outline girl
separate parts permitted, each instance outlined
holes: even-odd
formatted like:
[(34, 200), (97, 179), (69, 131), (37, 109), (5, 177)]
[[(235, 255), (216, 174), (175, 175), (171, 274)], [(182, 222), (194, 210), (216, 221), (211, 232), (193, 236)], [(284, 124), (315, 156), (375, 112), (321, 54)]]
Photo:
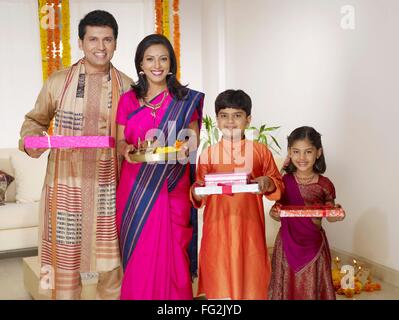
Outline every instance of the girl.
[[(118, 152), (125, 157), (116, 196), (117, 224), (120, 241), (124, 274), (121, 291), (121, 299), (149, 299), (156, 300), (193, 299), (190, 272), (190, 263), (188, 255), (188, 247), (193, 235), (193, 226), (196, 216), (192, 214), (189, 196), (190, 184), (190, 172), (194, 175), (193, 165), (178, 163), (174, 164), (164, 163), (132, 163), (128, 153), (140, 147), (140, 141), (146, 141), (152, 131), (171, 145), (175, 144), (177, 134), (191, 129), (195, 137), (199, 137), (204, 94), (187, 88), (181, 85), (176, 77), (177, 66), (175, 53), (168, 39), (162, 35), (155, 34), (145, 37), (138, 46), (135, 57), (135, 64), (139, 80), (130, 91), (121, 96), (116, 120), (118, 124)], [(191, 265), (196, 266), (195, 253)]]
[[(270, 299), (304, 299), (331, 300), (335, 299), (335, 293), (332, 282), (330, 250), (325, 233), (321, 225), (321, 218), (294, 217), (280, 218), (278, 206), (282, 205), (331, 205), (341, 207), (334, 204), (335, 194), (335, 188), (331, 181), (322, 175), (326, 169), (320, 134), (313, 128), (304, 126), (294, 130), (288, 137), (288, 152), (289, 162), (285, 169), (287, 174), (283, 176), (285, 191), (280, 202), (276, 203), (270, 210), (270, 216), (274, 219), (281, 222), (280, 230), (275, 241), (272, 260), (272, 277), (269, 292)], [(344, 217), (330, 217), (326, 219), (331, 222), (342, 220)]]

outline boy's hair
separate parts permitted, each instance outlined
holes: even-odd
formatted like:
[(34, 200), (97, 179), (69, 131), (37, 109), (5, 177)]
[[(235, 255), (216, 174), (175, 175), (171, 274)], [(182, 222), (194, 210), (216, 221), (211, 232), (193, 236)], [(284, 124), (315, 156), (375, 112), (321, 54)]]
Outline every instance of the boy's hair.
[(223, 92), (218, 95), (215, 101), (215, 112), (218, 116), (219, 111), (226, 108), (230, 108), (239, 109), (245, 111), (247, 117), (251, 115), (252, 102), (251, 99), (248, 94), (247, 94), (242, 90), (236, 90), (230, 89)]
[[(303, 126), (298, 128), (291, 132), (287, 139), (288, 141), (288, 148), (292, 147), (295, 142), (301, 140), (307, 140), (318, 150), (322, 147), (321, 134), (317, 132), (314, 128), (307, 126)], [(326, 164), (323, 150), (321, 155), (316, 161), (313, 167), (313, 171), (320, 174), (326, 172)], [(296, 168), (291, 161), (290, 161), (287, 167), (283, 169), (288, 173), (292, 173), (296, 171)]]
[(88, 13), (84, 18), (80, 20), (78, 30), (79, 39), (83, 40), (85, 35), (87, 26), (103, 26), (103, 27), (107, 26), (112, 28), (115, 40), (117, 39), (118, 33), (118, 25), (114, 17), (108, 12), (101, 10), (95, 10)]

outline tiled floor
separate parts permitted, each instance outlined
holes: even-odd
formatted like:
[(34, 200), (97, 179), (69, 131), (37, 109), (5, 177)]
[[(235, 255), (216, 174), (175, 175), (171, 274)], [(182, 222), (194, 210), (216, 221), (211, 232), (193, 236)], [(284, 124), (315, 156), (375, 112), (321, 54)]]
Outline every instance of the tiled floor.
[[(24, 289), (22, 273), (22, 258), (10, 258), (8, 259), (0, 259), (0, 300), (24, 300), (31, 299), (30, 295)], [(374, 292), (362, 292), (360, 295), (356, 295), (351, 299), (356, 300), (399, 300), (399, 288), (380, 281), (383, 290)], [(344, 296), (337, 296), (337, 299), (342, 300), (349, 300)]]
[(23, 282), (22, 263), (22, 258), (10, 258), (6, 259), (0, 259), (0, 300), (24, 300), (31, 299), (30, 295), (25, 291)]

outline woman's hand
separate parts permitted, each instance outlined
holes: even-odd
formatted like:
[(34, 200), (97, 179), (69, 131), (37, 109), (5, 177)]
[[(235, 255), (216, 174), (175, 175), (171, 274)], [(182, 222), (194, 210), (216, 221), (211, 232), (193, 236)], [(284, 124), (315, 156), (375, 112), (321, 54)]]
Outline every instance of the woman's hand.
[(345, 211), (343, 210), (341, 205), (336, 203), (334, 207), (338, 209), (342, 209), (343, 213), (343, 216), (329, 217), (327, 217), (327, 221), (331, 222), (335, 222), (344, 220), (346, 215)]
[(188, 142), (184, 142), (179, 148), (179, 149), (177, 153), (177, 159), (181, 161), (185, 161), (189, 156), (189, 146)]
[(129, 155), (130, 153), (135, 151), (136, 149), (134, 145), (129, 144), (124, 140), (120, 140), (118, 143), (117, 150), (118, 148), (118, 153), (124, 156), (125, 160), (130, 163), (133, 163), (133, 161), (131, 160)]
[(275, 220), (278, 221), (280, 221), (280, 212), (281, 204), (279, 203), (275, 203), (271, 208), (269, 212), (270, 217)]

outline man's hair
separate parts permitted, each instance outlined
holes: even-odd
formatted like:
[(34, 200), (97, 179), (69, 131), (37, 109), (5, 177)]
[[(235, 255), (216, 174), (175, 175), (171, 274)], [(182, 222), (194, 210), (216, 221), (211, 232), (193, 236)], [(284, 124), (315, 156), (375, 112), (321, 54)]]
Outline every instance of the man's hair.
[(252, 105), (251, 99), (248, 94), (247, 94), (242, 90), (236, 90), (230, 89), (223, 92), (218, 95), (215, 101), (215, 112), (218, 116), (219, 111), (226, 108), (230, 108), (239, 109), (245, 111), (246, 115), (247, 116), (251, 115), (251, 111)]
[(86, 32), (86, 27), (89, 26), (103, 26), (103, 27), (107, 26), (112, 28), (115, 40), (117, 39), (118, 33), (118, 25), (114, 17), (108, 12), (101, 10), (90, 11), (82, 20), (81, 18), (78, 29), (78, 34), (80, 39), (83, 40), (84, 36)]

